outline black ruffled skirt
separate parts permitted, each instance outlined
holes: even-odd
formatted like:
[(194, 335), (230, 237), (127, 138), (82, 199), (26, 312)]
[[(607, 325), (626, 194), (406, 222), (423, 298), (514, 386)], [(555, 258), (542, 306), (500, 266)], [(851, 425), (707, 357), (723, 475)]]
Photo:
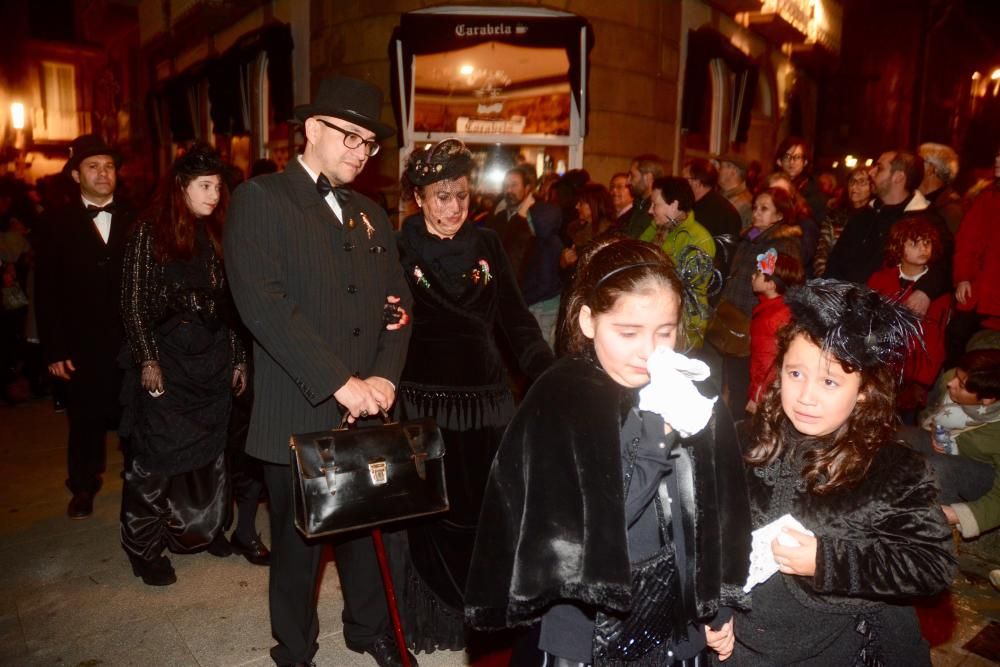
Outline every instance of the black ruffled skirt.
[(143, 560), (153, 560), (166, 549), (176, 553), (188, 553), (200, 550), (207, 546), (222, 527), (226, 515), (228, 494), (225, 455), (223, 451), (212, 461), (194, 470), (174, 475), (166, 475), (145, 470), (137, 459), (133, 459), (125, 472), (121, 513), (121, 542), (127, 553)]
[(446, 514), (408, 524), (405, 537), (406, 546), (393, 553), (400, 609), (408, 643), (413, 650), (431, 652), (437, 649), (456, 650), (465, 647), (469, 640), (464, 625), (464, 591), (475, 540), (482, 498), (492, 462), (514, 408), (513, 398), (507, 387), (480, 387), (460, 389), (414, 385), (403, 382), (400, 389), (399, 415), (402, 420), (431, 416), (437, 419), (445, 444), (445, 470), (450, 509)]
[(153, 559), (165, 549), (178, 553), (194, 552), (208, 545), (222, 526), (227, 509), (228, 487), (224, 454), (231, 403), (232, 360), (228, 329), (223, 326), (207, 326), (199, 317), (176, 316), (159, 327), (155, 333), (165, 391), (164, 395), (154, 398), (140, 386), (140, 368), (129, 363), (122, 392), (124, 410), (121, 433), (130, 439), (125, 471), (121, 520), (122, 544), (128, 553), (143, 559)]

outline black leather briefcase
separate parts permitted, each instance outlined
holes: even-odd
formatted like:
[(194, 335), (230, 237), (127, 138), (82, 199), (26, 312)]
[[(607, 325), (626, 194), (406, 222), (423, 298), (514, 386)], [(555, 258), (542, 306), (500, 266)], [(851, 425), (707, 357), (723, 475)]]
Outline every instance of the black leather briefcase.
[(404, 422), (391, 422), (383, 411), (384, 423), (379, 427), (347, 428), (344, 422), (339, 429), (290, 436), (290, 450), (296, 527), (307, 537), (315, 537), (443, 512), (449, 509), (444, 470), (444, 443), (439, 429), (433, 419), (427, 418)]

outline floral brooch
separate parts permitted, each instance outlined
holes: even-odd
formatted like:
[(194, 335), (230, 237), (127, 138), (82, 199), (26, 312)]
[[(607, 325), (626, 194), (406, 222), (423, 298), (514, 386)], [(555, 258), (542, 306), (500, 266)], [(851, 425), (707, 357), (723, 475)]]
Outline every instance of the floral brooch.
[(413, 274), (416, 280), (418, 285), (425, 288), (430, 288), (430, 284), (428, 280), (421, 269), (418, 265), (414, 265)]
[(480, 259), (476, 267), (471, 271), (471, 277), (474, 284), (478, 284), (481, 278), (485, 286), (492, 278), (490, 271), (490, 267), (486, 259)]

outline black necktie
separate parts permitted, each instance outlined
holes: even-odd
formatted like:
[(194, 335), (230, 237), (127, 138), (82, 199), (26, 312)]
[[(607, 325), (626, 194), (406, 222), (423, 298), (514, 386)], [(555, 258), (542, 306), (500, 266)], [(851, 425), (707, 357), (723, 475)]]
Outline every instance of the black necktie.
[(86, 210), (87, 214), (94, 220), (101, 212), (106, 212), (110, 214), (113, 214), (115, 210), (115, 206), (114, 201), (105, 206), (100, 207), (90, 204), (87, 205)]
[(317, 180), (316, 185), (317, 190), (320, 195), (325, 198), (327, 194), (332, 192), (335, 198), (342, 208), (349, 200), (351, 191), (347, 188), (343, 187), (334, 187), (324, 174), (320, 174)]

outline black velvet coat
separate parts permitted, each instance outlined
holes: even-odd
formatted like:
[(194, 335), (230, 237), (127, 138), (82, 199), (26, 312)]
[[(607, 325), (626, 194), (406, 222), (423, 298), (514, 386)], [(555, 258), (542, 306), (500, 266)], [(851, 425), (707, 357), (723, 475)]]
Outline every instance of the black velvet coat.
[[(532, 386), (509, 427), (492, 468), (485, 495), (475, 549), (466, 592), (466, 622), (477, 628), (495, 628), (531, 623), (555, 600), (575, 601), (607, 611), (625, 612), (631, 608), (631, 570), (626, 527), (620, 433), (623, 413), (635, 405), (636, 393), (617, 384), (600, 368), (588, 360), (567, 358), (557, 362)], [(681, 443), (690, 454), (694, 472), (693, 498), (682, 495), (678, 503), (683, 514), (688, 572), (680, 574), (693, 585), (686, 616), (692, 620), (711, 618), (721, 605), (742, 606), (746, 600), (742, 590), (747, 574), (750, 528), (739, 447), (728, 417), (717, 412), (712, 425)]]
[(422, 214), (407, 218), (397, 238), (401, 264), (413, 298), (410, 348), (399, 384), (397, 414), (402, 420), (432, 416), (440, 426), (446, 449), (445, 470), (451, 509), (447, 514), (408, 525), (408, 557), (402, 554), (398, 570), (404, 583), (398, 595), (410, 646), (420, 650), (457, 649), (464, 645), (463, 594), (473, 547), (482, 496), (492, 461), (515, 406), (497, 339), (504, 336), (521, 369), (530, 379), (538, 376), (553, 362), (553, 354), (523, 299), (497, 234), (466, 223), (452, 239), (441, 239), (428, 234)]
[(808, 440), (769, 466), (748, 469), (747, 481), (755, 529), (789, 512), (818, 537), (816, 567), (814, 577), (776, 574), (752, 591), (752, 610), (736, 618), (737, 646), (727, 665), (844, 664), (929, 665), (928, 645), (922, 640), (911, 598), (936, 594), (950, 585), (955, 569), (950, 529), (939, 506), (937, 485), (922, 456), (894, 442), (878, 449), (867, 477), (855, 488), (821, 496), (806, 491), (801, 481), (802, 447), (816, 446), (817, 440)]

